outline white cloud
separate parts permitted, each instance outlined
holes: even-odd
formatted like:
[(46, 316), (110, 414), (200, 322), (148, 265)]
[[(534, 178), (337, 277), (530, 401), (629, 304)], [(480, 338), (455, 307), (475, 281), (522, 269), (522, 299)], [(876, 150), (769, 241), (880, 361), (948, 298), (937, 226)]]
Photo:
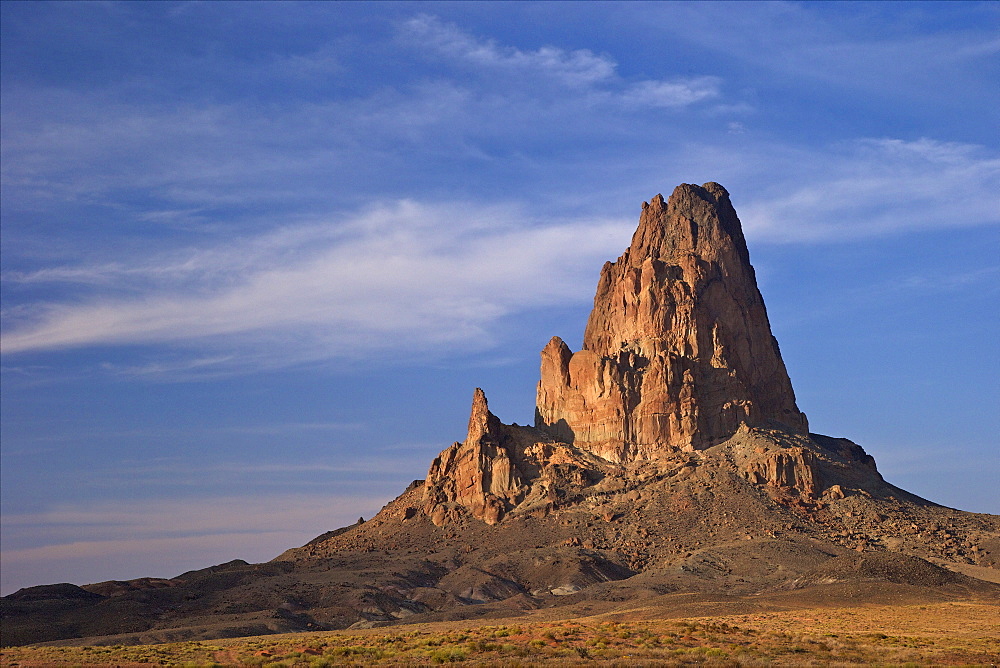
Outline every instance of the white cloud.
[(238, 533), (293, 528), (315, 527), (320, 532), (334, 527), (323, 528), (340, 507), (358, 507), (378, 507), (386, 501), (383, 497), (285, 494), (286, 495), (239, 496), (205, 499), (157, 499), (135, 500), (126, 505), (113, 501), (58, 505), (42, 512), (4, 514), (5, 528), (15, 530), (19, 527), (44, 527), (57, 536), (67, 536), (86, 529), (95, 540), (149, 538), (171, 535), (191, 535), (225, 531)]
[[(265, 89), (291, 91), (280, 103), (254, 103), (225, 92), (192, 94), (185, 79), (164, 78), (161, 101), (132, 95), (129, 82), (117, 81), (105, 87), (59, 87), (34, 85), (21, 80), (5, 83), (3, 135), (4, 204), (7, 211), (34, 211), (68, 218), (52, 229), (80, 229), (69, 218), (100, 208), (100, 231), (133, 234), (155, 226), (174, 231), (199, 231), (236, 210), (300, 211), (355, 204), (358, 192), (367, 198), (380, 191), (419, 197), (444, 183), (464, 194), (493, 183), (521, 182), (518, 187), (549, 194), (568, 177), (564, 155), (596, 139), (602, 145), (629, 123), (643, 123), (648, 129), (664, 110), (680, 110), (712, 100), (721, 102), (722, 81), (712, 76), (677, 76), (666, 63), (662, 78), (624, 77), (612, 57), (583, 49), (522, 49), (475, 36), (435, 18), (422, 16), (401, 25), (407, 43), (378, 44), (402, 59), (423, 58), (414, 68), (395, 68), (376, 58), (371, 71), (348, 57), (350, 86), (325, 86), (301, 96), (302, 77), (335, 68), (333, 46), (304, 55), (276, 56), (239, 64), (241, 78), (266, 81)], [(234, 67), (232, 60), (189, 63), (201, 86)], [(677, 128), (656, 130), (660, 143), (683, 129)], [(7, 234), (22, 232), (20, 221), (7, 218)], [(427, 66), (426, 59), (445, 61), (438, 72)], [(703, 106), (702, 112), (715, 115), (719, 106)], [(24, 223), (25, 236), (38, 231)], [(456, 164), (468, 171), (456, 177)]]
[[(290, 226), (240, 241), (169, 254), (3, 275), (7, 283), (54, 283), (88, 287), (84, 296), (53, 303), (20, 305), (4, 312), (4, 353), (88, 346), (161, 343), (210, 347), (190, 360), (164, 360), (118, 369), (126, 373), (208, 372), (239, 364), (281, 365), (309, 360), (363, 357), (372, 354), (485, 348), (495, 343), (490, 330), (499, 319), (527, 308), (586, 301), (591, 296), (594, 268), (622, 251), (635, 222), (628, 220), (550, 220), (539, 223), (513, 207), (476, 203), (430, 204), (404, 200), (373, 207), (346, 220)], [(721, 147), (693, 146), (706, 174), (717, 174), (720, 159), (733, 166), (720, 179), (732, 189), (747, 232), (758, 242), (808, 242), (863, 238), (916, 230), (1000, 223), (1000, 158), (983, 147), (925, 139), (910, 141), (886, 138), (855, 141), (818, 149), (760, 145), (724, 155)], [(728, 179), (753, 182), (753, 187), (733, 186)], [(223, 342), (226, 350), (210, 351), (212, 342)]]
[(625, 93), (626, 102), (632, 105), (654, 107), (683, 107), (707, 99), (718, 97), (721, 80), (717, 77), (704, 76), (699, 78), (655, 81), (642, 81), (629, 87)]
[(494, 40), (477, 39), (453, 24), (443, 22), (434, 16), (421, 15), (404, 22), (402, 32), (408, 41), (463, 63), (489, 68), (531, 72), (550, 76), (569, 86), (585, 86), (613, 79), (616, 75), (616, 62), (605, 56), (599, 56), (586, 49), (568, 51), (547, 45), (535, 51), (525, 51), (509, 46), (501, 46)]
[(738, 210), (746, 228), (758, 240), (784, 242), (844, 240), (879, 236), (907, 231), (1000, 224), (1000, 156), (980, 146), (924, 139), (913, 141), (894, 139), (865, 139), (819, 150), (761, 150), (761, 154), (745, 156), (749, 161), (763, 166), (774, 175), (756, 178), (769, 184)]
[[(274, 479), (263, 479), (262, 474), (355, 474), (377, 475), (380, 479), (403, 479), (425, 469), (428, 459), (440, 449), (440, 444), (409, 443), (405, 447), (381, 448), (362, 454), (352, 453), (349, 457), (332, 461), (320, 458), (304, 463), (285, 461), (277, 462), (247, 461), (200, 462), (196, 467), (188, 460), (176, 458), (164, 458), (134, 463), (118, 463), (115, 467), (92, 474), (95, 481), (106, 489), (118, 486), (124, 475), (129, 485), (141, 480), (143, 485), (166, 484), (201, 484), (209, 487), (214, 482), (219, 485), (231, 482), (252, 480), (259, 486), (282, 484)], [(296, 436), (295, 431), (303, 431), (301, 427), (292, 425), (287, 428), (249, 427), (245, 429), (224, 429), (212, 430), (207, 433), (232, 433), (251, 436), (279, 436), (286, 440)], [(178, 438), (197, 436), (197, 431), (178, 432)], [(329, 475), (324, 475), (327, 481), (338, 480), (339, 484), (347, 484), (347, 478), (339, 479)]]
[[(74, 301), (31, 305), (5, 313), (4, 353), (111, 344), (174, 343), (225, 337), (227, 341), (268, 342), (296, 358), (353, 357), (379, 350), (417, 350), (447, 346), (483, 346), (492, 343), (488, 325), (517, 309), (587, 299), (594, 265), (618, 251), (631, 226), (625, 221), (563, 221), (533, 226), (518, 222), (518, 212), (481, 205), (429, 205), (404, 201), (377, 207), (338, 225), (290, 227), (239, 243), (192, 251), (187, 258), (152, 258), (4, 276), (8, 282), (77, 281), (110, 287)], [(209, 366), (227, 361), (225, 356), (204, 355), (190, 364)], [(123, 295), (113, 287), (126, 276), (133, 287)], [(152, 372), (157, 368), (137, 368), (136, 372)]]
[[(229, 560), (238, 558), (249, 549), (258, 553), (261, 540), (272, 545), (276, 540), (290, 541), (298, 532), (281, 530), (245, 533), (237, 532), (225, 532), (212, 535), (151, 538), (131, 538), (100, 540), (78, 540), (66, 543), (5, 551), (3, 555), (4, 562), (12, 567), (40, 562), (53, 561), (75, 563), (104, 559), (113, 556), (128, 555), (132, 562), (147, 561), (151, 557), (175, 556), (186, 551), (197, 551), (201, 553), (199, 567), (209, 566), (208, 555), (219, 552), (220, 548), (227, 550)], [(278, 555), (271, 549), (266, 557), (250, 557), (256, 561), (266, 560)], [(107, 576), (121, 579), (121, 573)], [(161, 570), (147, 563), (147, 568)], [(284, 542), (289, 546), (294, 546), (294, 542)]]
[[(548, 78), (566, 87), (577, 89), (577, 94), (592, 94), (594, 102), (603, 99), (622, 103), (628, 107), (661, 108), (685, 107), (720, 95), (721, 78), (712, 76), (638, 81), (630, 84), (618, 73), (616, 62), (608, 56), (596, 54), (587, 49), (568, 50), (552, 46), (543, 46), (536, 50), (522, 50), (512, 46), (502, 45), (491, 39), (480, 39), (451, 24), (429, 15), (422, 15), (404, 22), (401, 33), (408, 42), (448, 58), (458, 66), (502, 72)], [(524, 90), (523, 79), (518, 81), (519, 90)]]
[(931, 446), (911, 443), (885, 442), (867, 444), (866, 449), (876, 457), (879, 470), (888, 481), (908, 491), (941, 504), (972, 512), (1000, 514), (1000, 500), (996, 496), (995, 481), (999, 472), (994, 452), (972, 450), (964, 444), (938, 443)]
[(843, 95), (871, 96), (885, 106), (902, 98), (925, 107), (944, 105), (949, 115), (957, 114), (956, 95), (966, 102), (977, 98), (995, 106), (994, 71), (985, 60), (1000, 50), (996, 11), (986, 3), (979, 5), (956, 3), (938, 12), (928, 12), (918, 3), (907, 5), (894, 4), (865, 11), (823, 3), (771, 2), (706, 6), (702, 3), (644, 3), (638, 10), (646, 21), (656, 21), (666, 39), (699, 46), (753, 68), (766, 68), (775, 81), (784, 76), (841, 90)]

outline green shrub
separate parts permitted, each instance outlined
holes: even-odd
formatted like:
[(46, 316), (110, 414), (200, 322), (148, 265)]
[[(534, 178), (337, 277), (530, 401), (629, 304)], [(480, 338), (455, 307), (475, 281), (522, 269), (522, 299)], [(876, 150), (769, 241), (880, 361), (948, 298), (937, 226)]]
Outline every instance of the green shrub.
[(437, 663), (460, 662), (465, 660), (468, 656), (467, 652), (464, 649), (458, 648), (436, 650), (430, 654), (430, 658), (432, 662)]

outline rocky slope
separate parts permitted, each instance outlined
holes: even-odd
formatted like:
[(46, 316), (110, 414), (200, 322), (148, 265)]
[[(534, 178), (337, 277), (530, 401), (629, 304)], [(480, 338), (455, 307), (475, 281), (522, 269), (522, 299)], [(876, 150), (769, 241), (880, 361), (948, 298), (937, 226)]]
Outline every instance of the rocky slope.
[(862, 447), (846, 439), (809, 434), (769, 326), (737, 215), (721, 185), (680, 185), (666, 202), (660, 195), (644, 206), (631, 247), (603, 268), (582, 349), (574, 353), (556, 337), (542, 351), (535, 426), (505, 425), (491, 413), (483, 390), (475, 390), (466, 438), (442, 451), (426, 473), (369, 521), (326, 533), (264, 565), (233, 562), (168, 579), (27, 588), (2, 600), (4, 645), (85, 637), (90, 644), (147, 642), (400, 623), (419, 620), (503, 617), (547, 610), (567, 617), (642, 605), (662, 616), (690, 613), (703, 603), (713, 610), (777, 609), (805, 599), (837, 604), (987, 598), (1000, 604), (1000, 517), (946, 509), (888, 484)]

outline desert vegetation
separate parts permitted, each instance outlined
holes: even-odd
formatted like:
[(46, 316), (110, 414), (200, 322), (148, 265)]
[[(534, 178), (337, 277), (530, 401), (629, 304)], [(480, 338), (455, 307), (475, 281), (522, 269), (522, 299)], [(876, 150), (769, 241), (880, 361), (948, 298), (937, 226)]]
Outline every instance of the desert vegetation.
[(41, 646), (4, 649), (0, 658), (3, 666), (247, 666), (436, 665), (445, 664), (529, 666), (542, 664), (632, 666), (655, 665), (995, 665), (1000, 659), (1000, 604), (989, 602), (949, 602), (923, 605), (826, 608), (670, 620), (642, 619), (655, 611), (637, 609), (633, 615), (548, 621), (508, 620), (479, 624), (449, 622), (348, 631), (293, 634), (147, 645)]

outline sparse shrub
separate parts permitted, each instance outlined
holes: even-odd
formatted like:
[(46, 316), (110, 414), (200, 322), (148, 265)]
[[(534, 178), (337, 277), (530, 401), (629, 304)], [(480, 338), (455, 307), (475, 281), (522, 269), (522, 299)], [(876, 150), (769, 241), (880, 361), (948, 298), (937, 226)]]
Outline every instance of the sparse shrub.
[(468, 642), (467, 647), (468, 651), (476, 653), (480, 653), (494, 651), (498, 650), (501, 647), (495, 643), (491, 643), (481, 639)]
[(463, 649), (459, 648), (448, 648), (444, 649), (436, 650), (430, 654), (431, 661), (435, 663), (439, 663), (460, 662), (465, 660), (468, 656), (467, 652)]

